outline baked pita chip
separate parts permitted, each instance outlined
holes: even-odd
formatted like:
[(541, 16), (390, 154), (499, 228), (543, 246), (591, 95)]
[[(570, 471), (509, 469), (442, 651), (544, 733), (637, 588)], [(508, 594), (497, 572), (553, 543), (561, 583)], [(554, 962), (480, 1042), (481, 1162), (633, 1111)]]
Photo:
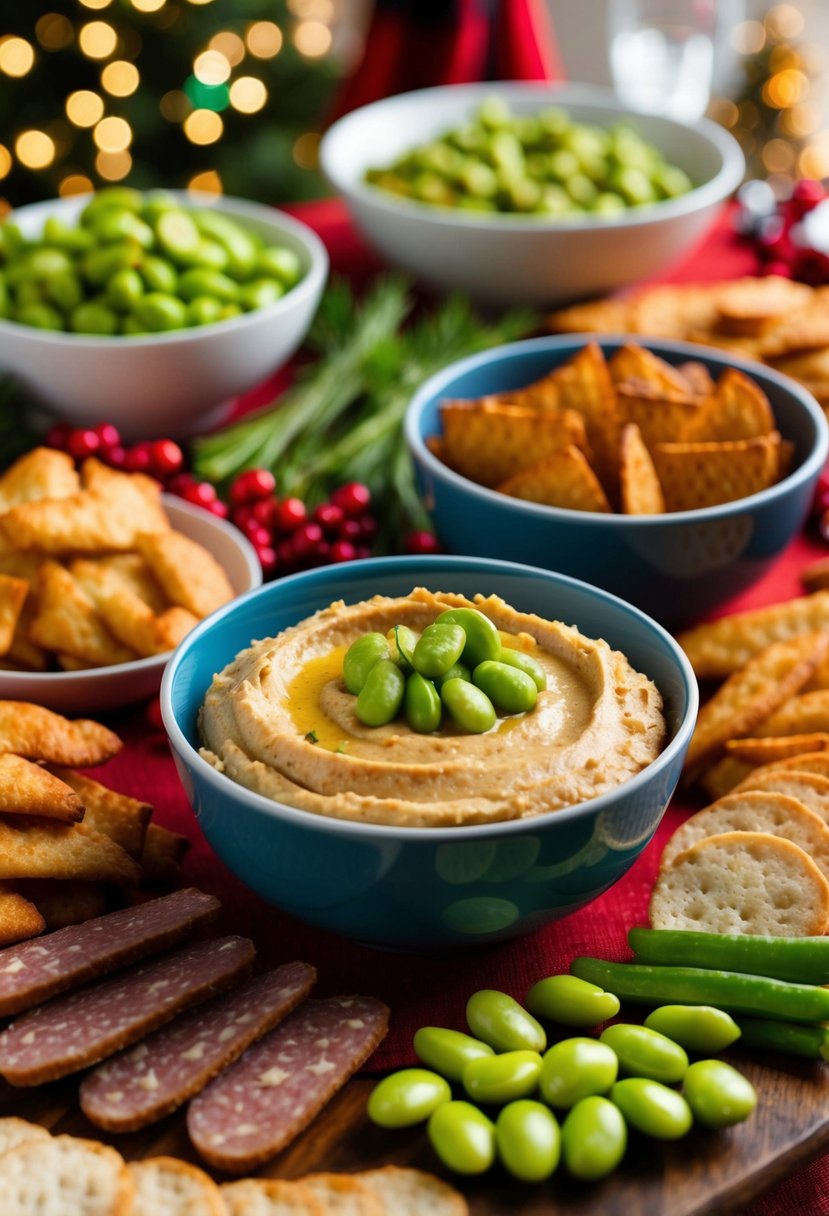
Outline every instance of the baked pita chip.
[(681, 395), (674, 390), (672, 396), (643, 382), (629, 381), (617, 386), (617, 393), (619, 416), (623, 423), (633, 423), (638, 427), (644, 441), (649, 448), (658, 443), (676, 440), (682, 435), (685, 429), (692, 425), (700, 411), (699, 401), (686, 388)]
[(120, 643), (143, 657), (158, 654), (169, 648), (163, 641), (156, 624), (157, 618), (151, 607), (124, 582), (116, 571), (96, 563), (80, 559), (71, 563), (70, 572), (94, 605), (109, 633)]
[(0, 655), (6, 655), (12, 645), (24, 602), (29, 592), (29, 582), (0, 573)]
[(183, 607), (173, 606), (157, 616), (155, 624), (158, 638), (159, 653), (174, 649), (199, 622), (199, 618), (193, 613)]
[(152, 812), (150, 805), (111, 789), (88, 777), (67, 769), (57, 768), (54, 775), (71, 788), (82, 802), (85, 809), (84, 822), (86, 826), (110, 838), (137, 860), (141, 859)]
[(688, 391), (688, 384), (680, 371), (645, 348), (636, 344), (628, 343), (619, 349), (608, 362), (608, 367), (612, 380), (616, 386), (632, 381), (646, 384), (657, 394), (666, 394), (669, 398), (675, 394), (683, 397)]
[(684, 442), (718, 442), (749, 439), (771, 434), (775, 427), (773, 414), (767, 397), (755, 382), (738, 370), (729, 368), (721, 376), (711, 397), (687, 423), (682, 438)]
[(19, 701), (1, 700), (0, 705), (0, 753), (10, 752), (28, 759), (38, 759), (50, 764), (85, 767), (101, 764), (119, 752), (123, 746), (119, 737), (99, 723), (84, 719), (70, 720), (39, 705)]
[(36, 613), (36, 598), (34, 588), (36, 584), (36, 574), (35, 583), (23, 604), (16, 626), (12, 642), (4, 657), (5, 661), (19, 669), (25, 670), (46, 671), (50, 665), (50, 655), (45, 649), (35, 644), (30, 637), (30, 628)]
[(622, 431), (620, 475), (621, 510), (626, 514), (663, 514), (665, 509), (665, 499), (650, 455), (636, 424), (627, 424)]
[(726, 751), (729, 755), (753, 765), (766, 766), (784, 760), (795, 758), (805, 753), (815, 753), (829, 750), (829, 733), (816, 733), (776, 737), (752, 737), (728, 740), (725, 745)]
[(39, 446), (18, 459), (0, 478), (0, 514), (17, 505), (47, 499), (52, 500), (69, 498), (80, 490), (80, 482), (73, 458), (67, 453)]
[(14, 883), (18, 893), (32, 903), (45, 923), (45, 928), (49, 932), (74, 924), (79, 924), (104, 914), (108, 908), (107, 890), (100, 884), (81, 880), (31, 879)]
[(565, 365), (550, 373), (559, 391), (559, 408), (576, 410), (583, 417), (592, 456), (592, 464), (607, 495), (611, 500), (617, 496), (619, 481), (619, 455), (621, 426), (615, 389), (603, 353), (597, 343), (591, 342), (585, 346)]
[(779, 434), (775, 432), (754, 439), (717, 443), (657, 443), (651, 450), (655, 467), (665, 494), (667, 509), (672, 512), (699, 509), (737, 500), (759, 492), (775, 482), (779, 461)]
[(58, 563), (50, 560), (44, 563), (39, 574), (36, 590), (36, 612), (29, 628), (29, 635), (32, 641), (46, 649), (71, 654), (89, 666), (108, 666), (129, 661), (137, 657), (137, 652), (118, 641), (107, 627), (93, 602), (68, 570)]
[(497, 487), (500, 492), (510, 496), (551, 506), (580, 511), (609, 512), (611, 507), (603, 488), (584, 455), (579, 448), (571, 446), (554, 453), (510, 478)]
[(698, 361), (690, 361), (677, 366), (676, 371), (681, 374), (690, 392), (699, 399), (705, 399), (713, 392), (714, 382), (705, 364)]
[[(805, 735), (829, 733), (829, 689), (795, 695), (788, 699), (761, 721), (753, 733), (760, 737), (769, 737), (791, 735)], [(734, 732), (745, 734), (749, 732)]]
[(0, 880), (12, 880), (28, 878), (77, 879), (127, 886), (137, 886), (141, 876), (140, 867), (122, 848), (106, 836), (94, 831), (83, 824), (66, 825), (44, 820), (23, 820), (17, 817), (2, 817), (0, 821)]
[(0, 754), (0, 813), (32, 815), (56, 819), (71, 823), (81, 821), (84, 816), (84, 806), (77, 794), (61, 780), (40, 766), (11, 753)]
[(773, 642), (806, 633), (829, 629), (829, 591), (821, 591), (813, 595), (796, 598), (779, 604), (734, 614), (709, 623), (705, 623), (680, 633), (677, 639), (691, 663), (698, 678), (727, 676), (738, 670), (751, 658)]
[(110, 577), (145, 602), (155, 614), (159, 614), (168, 606), (168, 602), (159, 584), (139, 553), (120, 553), (78, 559), (78, 565), (82, 559), (88, 571), (97, 570), (103, 571)]
[(178, 532), (142, 532), (137, 538), (137, 547), (173, 605), (185, 608), (200, 619), (233, 598), (234, 592), (225, 572), (212, 555), (201, 545)]
[(147, 832), (141, 859), (144, 880), (147, 885), (173, 887), (180, 885), (180, 866), (190, 845), (189, 839), (158, 824), (150, 823)]
[(46, 926), (45, 919), (34, 904), (7, 884), (0, 884), (0, 946), (7, 946), (35, 936), (42, 932)]
[(547, 329), (551, 332), (587, 332), (603, 334), (628, 332), (631, 328), (630, 317), (630, 309), (628, 301), (612, 298), (605, 298), (572, 306), (549, 314), (545, 319)]
[(760, 353), (765, 360), (774, 360), (790, 355), (829, 348), (829, 311), (825, 303), (819, 306), (796, 312), (762, 337), (760, 344)]
[(447, 402), (441, 406), (443, 460), (455, 471), (482, 485), (493, 487), (547, 455), (571, 444), (585, 449), (587, 445), (585, 425), (581, 415), (572, 410), (546, 411), (520, 406), (485, 402), (477, 403)]
[(829, 386), (829, 344), (820, 348), (768, 360), (775, 369), (798, 380), (811, 390), (818, 388), (819, 392), (814, 394), (818, 396), (822, 386)]
[(813, 299), (811, 287), (780, 276), (770, 275), (763, 278), (743, 279), (721, 285), (717, 299), (718, 328), (722, 333), (739, 336), (757, 337), (762, 335), (785, 319), (791, 312), (807, 307)]
[(718, 317), (717, 300), (720, 284), (702, 284), (668, 285), (647, 289), (639, 293), (629, 302), (631, 327), (635, 333), (652, 337), (687, 338), (691, 330), (707, 331), (713, 329)]

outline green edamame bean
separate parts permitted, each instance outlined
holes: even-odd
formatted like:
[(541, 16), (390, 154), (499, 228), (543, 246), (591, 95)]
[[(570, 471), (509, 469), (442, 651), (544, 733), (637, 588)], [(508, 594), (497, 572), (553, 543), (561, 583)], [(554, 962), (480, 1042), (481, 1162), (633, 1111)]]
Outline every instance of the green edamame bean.
[(424, 629), (413, 652), (412, 663), (416, 671), (425, 677), (434, 679), (442, 675), (459, 659), (466, 644), (466, 637), (463, 629), (457, 624), (435, 622)]
[(554, 1044), (543, 1057), (539, 1086), (543, 1099), (551, 1105), (563, 1108), (572, 1107), (584, 1098), (608, 1093), (616, 1080), (618, 1071), (618, 1062), (615, 1052), (607, 1045), (595, 1039), (584, 1037), (573, 1037)]
[(222, 309), (221, 302), (210, 296), (200, 296), (192, 300), (188, 306), (188, 315), (189, 323), (195, 326), (213, 323), (219, 320)]
[(49, 304), (42, 302), (34, 302), (21, 306), (16, 313), (15, 320), (19, 323), (42, 329), (59, 331), (65, 329), (61, 313)]
[(295, 252), (285, 247), (278, 247), (272, 246), (261, 251), (257, 257), (256, 269), (260, 274), (275, 278), (286, 288), (294, 286), (300, 279), (302, 272), (300, 260)]
[(33, 279), (27, 279), (17, 282), (15, 289), (15, 299), (18, 309), (26, 306), (45, 302), (45, 285)]
[(109, 207), (125, 208), (138, 212), (142, 205), (143, 200), (140, 192), (130, 187), (122, 186), (112, 186), (99, 189), (81, 213), (81, 222), (90, 225), (103, 210)]
[(566, 974), (547, 977), (537, 982), (529, 991), (525, 1000), (526, 1007), (535, 1015), (565, 1025), (580, 1027), (592, 1027), (616, 1015), (621, 1007), (618, 998), (595, 985)]
[(493, 1123), (474, 1106), (464, 1101), (450, 1101), (438, 1107), (430, 1117), (428, 1125), (428, 1136), (431, 1144), (441, 1161), (450, 1169), (459, 1174), (474, 1175), (483, 1173), (492, 1166), (495, 1156), (495, 1132)]
[(178, 292), (183, 299), (188, 301), (200, 295), (210, 295), (225, 303), (236, 302), (239, 292), (239, 286), (228, 276), (222, 272), (201, 268), (194, 268), (186, 271), (180, 276), (177, 288)]
[(386, 635), (391, 651), (391, 657), (400, 666), (403, 671), (409, 673), (412, 669), (412, 662), (414, 650), (418, 640), (418, 636), (415, 631), (404, 625), (395, 625), (388, 631)]
[(369, 1118), (377, 1125), (388, 1128), (407, 1127), (426, 1120), (441, 1105), (451, 1100), (450, 1086), (444, 1078), (433, 1072), (415, 1067), (401, 1070), (386, 1077), (375, 1086), (368, 1100), (367, 1111)]
[(692, 1111), (686, 1099), (678, 1092), (656, 1081), (640, 1077), (631, 1077), (616, 1082), (610, 1093), (610, 1100), (619, 1108), (627, 1123), (645, 1135), (662, 1140), (679, 1139), (689, 1131), (693, 1122)]
[(155, 233), (157, 241), (163, 251), (174, 260), (194, 253), (201, 238), (197, 227), (191, 215), (180, 209), (171, 208), (163, 211), (158, 217), (155, 227)]
[(117, 272), (126, 268), (135, 268), (141, 261), (141, 247), (132, 242), (122, 242), (103, 247), (93, 248), (81, 259), (80, 269), (85, 279), (94, 286), (102, 286)]
[(415, 1052), (420, 1060), (439, 1073), (454, 1081), (461, 1081), (466, 1065), (472, 1061), (484, 1058), (492, 1058), (494, 1054), (493, 1048), (488, 1044), (456, 1030), (439, 1027), (422, 1027), (415, 1033), (413, 1043)]
[(458, 608), (444, 611), (436, 619), (435, 624), (454, 624), (463, 630), (466, 640), (463, 652), (459, 657), (465, 665), (473, 669), (480, 663), (498, 657), (501, 649), (500, 635), (492, 621), (477, 609)]
[(227, 255), (227, 269), (230, 274), (243, 278), (253, 273), (255, 269), (261, 269), (266, 273), (270, 273), (262, 267), (257, 267), (257, 260), (259, 251), (253, 236), (234, 223), (228, 216), (211, 209), (204, 209), (195, 212), (193, 217), (199, 230), (223, 246)]
[(503, 646), (496, 657), (498, 662), (518, 669), (530, 677), (534, 682), (538, 691), (544, 691), (547, 686), (546, 674), (542, 666), (526, 652), (507, 646)]
[(454, 722), (464, 730), (470, 733), (484, 733), (492, 728), (496, 721), (496, 711), (486, 694), (469, 681), (453, 677), (440, 684), (440, 696)]
[(551, 1111), (541, 1103), (524, 1099), (510, 1103), (501, 1110), (495, 1124), (495, 1141), (499, 1159), (510, 1174), (524, 1182), (540, 1182), (551, 1176), (559, 1163), (561, 1147), (561, 1136), (558, 1123)]
[(148, 223), (154, 226), (158, 219), (165, 211), (178, 208), (178, 204), (174, 197), (163, 190), (150, 192), (144, 196), (141, 208), (141, 217)]
[(683, 1048), (677, 1043), (656, 1031), (640, 1025), (619, 1023), (604, 1029), (599, 1041), (609, 1046), (616, 1054), (621, 1069), (627, 1073), (665, 1083), (671, 1083), (681, 1081), (688, 1067), (688, 1057)]
[(119, 324), (117, 314), (110, 308), (98, 301), (92, 300), (77, 306), (70, 315), (70, 326), (73, 331), (80, 333), (111, 335), (118, 332)]
[(566, 1170), (573, 1176), (583, 1180), (597, 1180), (610, 1174), (622, 1160), (627, 1146), (627, 1131), (624, 1119), (619, 1109), (605, 1097), (590, 1096), (582, 1099), (570, 1110), (561, 1128), (562, 1154)]
[(382, 658), (371, 667), (364, 684), (357, 697), (355, 711), (357, 718), (366, 725), (376, 727), (384, 725), (395, 718), (401, 706), (405, 691), (405, 677), (398, 667), (389, 658)]
[(462, 662), (456, 662), (442, 676), (438, 677), (435, 682), (438, 688), (442, 689), (443, 685), (451, 679), (459, 679), (471, 684), (471, 672)]
[(406, 679), (406, 685), (404, 697), (404, 713), (409, 726), (418, 733), (430, 733), (438, 729), (442, 714), (442, 705), (439, 693), (432, 682), (426, 679), (417, 672), (412, 672)]
[(689, 1105), (695, 1118), (706, 1127), (717, 1128), (731, 1126), (748, 1118), (755, 1108), (757, 1101), (756, 1092), (748, 1079), (722, 1060), (700, 1060), (689, 1066), (683, 1080), (682, 1093)]
[(148, 332), (162, 332), (186, 326), (188, 321), (187, 308), (183, 301), (174, 296), (159, 292), (149, 292), (138, 300), (133, 309), (133, 314)]
[(728, 1013), (710, 1006), (665, 1005), (653, 1010), (645, 1019), (644, 1026), (658, 1032), (686, 1049), (707, 1055), (722, 1051), (740, 1037), (740, 1028)]
[(484, 989), (472, 994), (467, 1003), (466, 1016), (469, 1027), (476, 1037), (491, 1045), (498, 1052), (525, 1050), (542, 1053), (546, 1046), (546, 1032), (537, 1020), (508, 994), (497, 990)]
[(540, 1054), (536, 1051), (516, 1050), (470, 1061), (463, 1071), (463, 1085), (471, 1100), (488, 1104), (501, 1104), (527, 1097), (536, 1090), (542, 1063)]
[(136, 241), (144, 249), (151, 249), (155, 238), (151, 227), (132, 211), (109, 206), (96, 214), (91, 223), (93, 235), (104, 244), (127, 239)]
[(137, 268), (148, 290), (153, 291), (159, 291), (172, 294), (176, 291), (178, 280), (178, 275), (174, 266), (167, 260), (154, 255), (148, 255), (142, 258)]
[(133, 315), (128, 315), (123, 318), (121, 325), (121, 333), (128, 336), (146, 335), (149, 332), (139, 323)]
[(86, 228), (70, 228), (56, 216), (49, 216), (44, 223), (43, 239), (49, 244), (71, 252), (78, 252), (88, 250), (94, 242), (94, 236)]
[(73, 267), (70, 258), (62, 250), (44, 247), (32, 251), (26, 258), (24, 264), (26, 274), (36, 280), (46, 280), (55, 275), (71, 272)]
[(226, 249), (219, 242), (206, 238), (201, 238), (195, 249), (191, 253), (181, 254), (178, 259), (181, 263), (194, 268), (203, 268), (218, 271), (225, 271), (228, 267), (229, 259)]
[(82, 285), (77, 275), (71, 270), (58, 273), (50, 277), (44, 285), (46, 295), (55, 305), (65, 313), (69, 313), (81, 303), (84, 297)]
[(228, 320), (242, 315), (242, 309), (236, 302), (230, 302), (223, 305), (218, 320)]
[(275, 279), (262, 278), (243, 285), (239, 290), (239, 302), (245, 310), (250, 311), (265, 307), (279, 300), (284, 294), (284, 287)]
[(108, 282), (105, 289), (105, 297), (108, 303), (114, 308), (121, 311), (129, 311), (144, 294), (144, 284), (138, 272), (131, 268), (126, 268), (115, 273)]
[(379, 661), (390, 657), (387, 639), (380, 632), (369, 632), (357, 639), (348, 649), (343, 661), (343, 680), (348, 691), (356, 696), (362, 691), (371, 668)]
[(519, 670), (495, 660), (486, 660), (475, 667), (472, 674), (473, 683), (485, 693), (496, 707), (508, 714), (527, 712), (533, 708), (537, 699), (538, 691), (535, 683), (530, 676)]

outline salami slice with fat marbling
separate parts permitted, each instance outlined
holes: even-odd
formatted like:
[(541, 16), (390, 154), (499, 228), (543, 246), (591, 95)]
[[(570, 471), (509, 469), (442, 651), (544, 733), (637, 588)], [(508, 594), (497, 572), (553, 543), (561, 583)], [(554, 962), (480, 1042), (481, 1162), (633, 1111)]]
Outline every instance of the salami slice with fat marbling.
[(192, 1144), (210, 1165), (230, 1173), (243, 1173), (258, 1167), (295, 1138), (370, 1055), (387, 1032), (389, 1009), (379, 1001), (369, 997), (349, 996), (306, 1001), (278, 1027), (248, 1049), (237, 1062), (220, 1075), (189, 1103), (187, 1125)]
[(0, 1016), (6, 1016), (32, 1007), (57, 994), (173, 946), (218, 915), (220, 905), (217, 898), (189, 887), (136, 906), (107, 914), (0, 951)]
[(95, 1063), (136, 1042), (186, 1008), (226, 990), (249, 976), (255, 951), (249, 939), (233, 936), (191, 944), (57, 999), (20, 1016), (0, 1036), (0, 1073), (13, 1085), (28, 1086), (54, 1080)]
[(307, 995), (316, 979), (315, 968), (301, 962), (293, 962), (251, 979), (235, 989), (175, 1019), (126, 1052), (98, 1066), (80, 1085), (80, 1104), (88, 1119), (100, 1127), (115, 1132), (136, 1130), (166, 1116), (203, 1088), (210, 1080), (237, 1059), (245, 1049), (284, 1019)]

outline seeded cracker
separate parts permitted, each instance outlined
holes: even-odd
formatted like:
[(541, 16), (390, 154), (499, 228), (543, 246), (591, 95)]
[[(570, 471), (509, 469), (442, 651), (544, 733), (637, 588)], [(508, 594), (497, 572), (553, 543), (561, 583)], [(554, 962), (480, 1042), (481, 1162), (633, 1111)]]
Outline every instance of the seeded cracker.
[(193, 1165), (172, 1157), (155, 1157), (129, 1163), (128, 1169), (135, 1188), (132, 1216), (222, 1216), (226, 1216), (226, 1209), (218, 1186), (206, 1173)]
[(593, 470), (580, 449), (570, 446), (548, 456), (511, 477), (497, 487), (500, 492), (515, 497), (565, 509), (601, 512), (608, 513), (611, 508), (603, 489)]
[(121, 1156), (116, 1150), (93, 1141), (62, 1135), (47, 1139), (28, 1139), (0, 1156), (0, 1194), (3, 1198), (3, 1216), (134, 1216), (132, 1179)]
[(620, 489), (622, 511), (627, 514), (663, 514), (665, 509), (664, 495), (648, 450), (636, 425), (630, 423), (623, 428), (621, 448)]
[(457, 472), (482, 485), (493, 487), (545, 456), (573, 444), (585, 451), (587, 444), (585, 426), (582, 416), (573, 410), (546, 410), (504, 403), (484, 402), (447, 402), (441, 406), (442, 437), (442, 459)]
[(313, 1192), (300, 1181), (288, 1181), (280, 1179), (250, 1178), (222, 1185), (220, 1189), (226, 1206), (228, 1216), (326, 1216), (326, 1210)]

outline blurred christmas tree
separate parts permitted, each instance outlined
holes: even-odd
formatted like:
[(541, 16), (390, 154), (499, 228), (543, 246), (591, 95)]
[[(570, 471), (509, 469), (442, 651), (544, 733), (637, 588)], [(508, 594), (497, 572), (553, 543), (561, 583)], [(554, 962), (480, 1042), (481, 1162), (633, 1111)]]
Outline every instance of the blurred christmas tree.
[(5, 116), (0, 138), (0, 207), (83, 191), (116, 181), (136, 186), (188, 186), (274, 202), (311, 196), (323, 190), (315, 168), (318, 131), (338, 72), (330, 54), (335, 0), (53, 0), (50, 4), (6, 2), (0, 48), (0, 113)]

